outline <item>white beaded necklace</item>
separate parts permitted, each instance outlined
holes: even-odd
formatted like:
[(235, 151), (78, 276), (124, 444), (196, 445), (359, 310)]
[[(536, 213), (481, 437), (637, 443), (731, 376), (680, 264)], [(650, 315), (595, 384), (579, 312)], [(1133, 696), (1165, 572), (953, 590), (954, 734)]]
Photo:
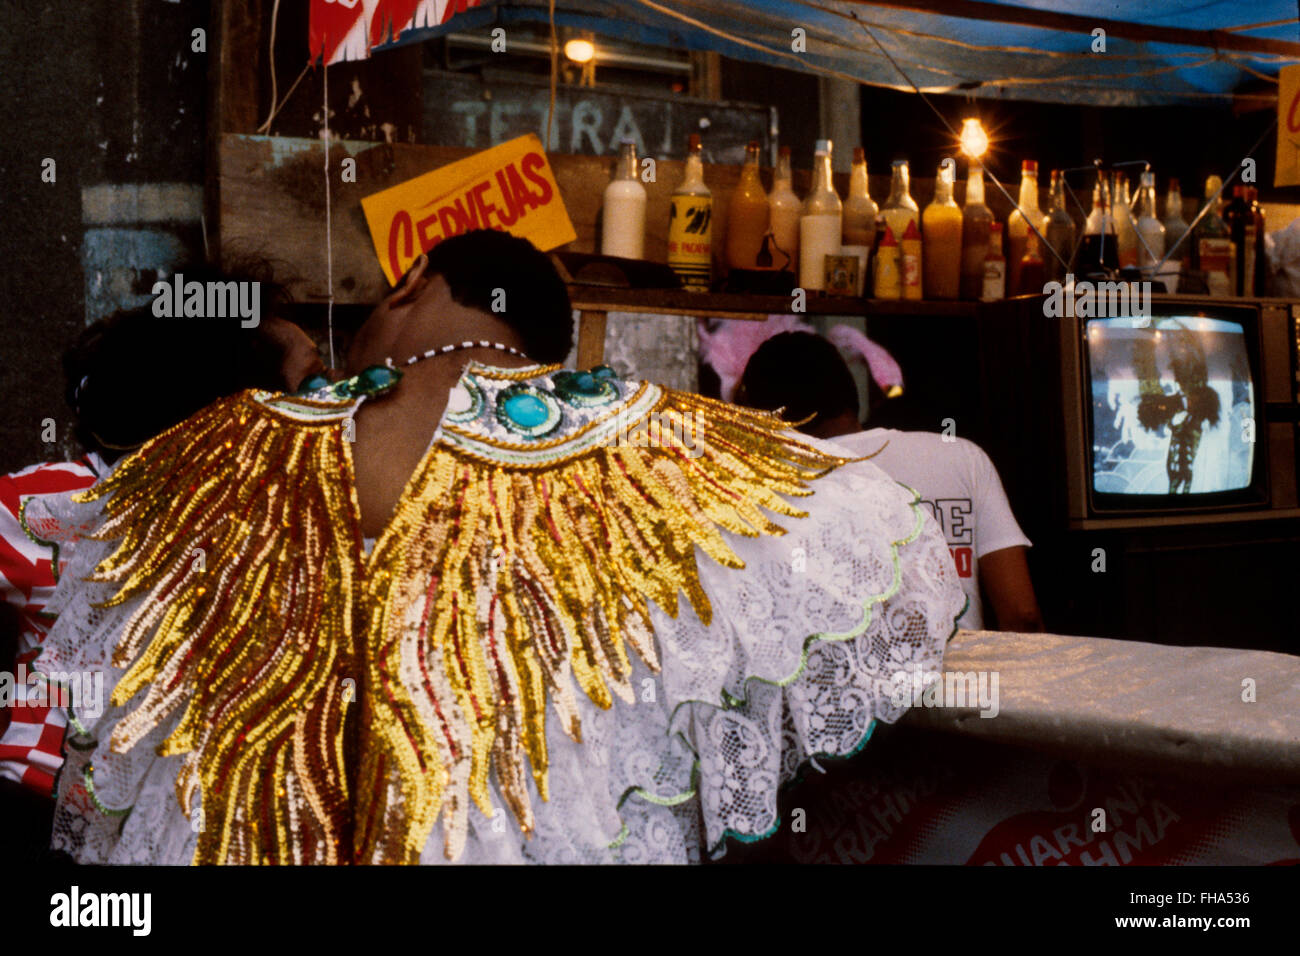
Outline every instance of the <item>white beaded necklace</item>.
[[(421, 354), (414, 355), (408, 358), (403, 364), (409, 366), (414, 364), (421, 360), (456, 351), (473, 348), (489, 348), (526, 358), (525, 354), (518, 349), (498, 343), (485, 340), (475, 341), (466, 340), (460, 343), (453, 343), (429, 350)], [(386, 360), (386, 365), (390, 368), (394, 367), (394, 361), (390, 358)]]

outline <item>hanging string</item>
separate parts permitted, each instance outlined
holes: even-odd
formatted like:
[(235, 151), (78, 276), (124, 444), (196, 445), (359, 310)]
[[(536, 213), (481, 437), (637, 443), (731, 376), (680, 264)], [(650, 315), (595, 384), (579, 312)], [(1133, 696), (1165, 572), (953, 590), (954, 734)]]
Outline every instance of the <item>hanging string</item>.
[(546, 134), (546, 152), (551, 152), (552, 127), (557, 91), (558, 61), (558, 44), (555, 21), (555, 0), (549, 0), (549, 26), (550, 64), (549, 95)]
[(329, 365), (331, 370), (336, 369), (332, 314), (334, 299), (334, 285), (332, 275), (332, 215), (329, 164), (330, 142), (328, 94), (328, 64), (327, 57), (323, 57), (322, 83), (324, 90), (324, 105), (323, 109), (325, 158), (324, 158), (327, 278), (328, 297), (327, 304), (327, 325), (329, 345)]

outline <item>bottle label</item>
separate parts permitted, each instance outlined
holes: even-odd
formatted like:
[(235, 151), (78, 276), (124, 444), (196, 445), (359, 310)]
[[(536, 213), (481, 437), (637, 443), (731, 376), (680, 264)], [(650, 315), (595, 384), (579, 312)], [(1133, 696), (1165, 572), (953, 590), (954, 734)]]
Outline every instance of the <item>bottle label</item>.
[(902, 293), (899, 263), (899, 252), (897, 246), (879, 247), (875, 261), (874, 296), (879, 299), (899, 299)]
[(984, 302), (1005, 299), (1006, 270), (1006, 261), (1000, 260), (986, 260), (984, 267), (984, 273), (981, 298)]
[(710, 285), (712, 258), (711, 235), (711, 196), (684, 195), (671, 197), (667, 260), (670, 268), (680, 277), (684, 288), (707, 291)]
[(1230, 276), (1233, 254), (1233, 244), (1230, 239), (1216, 238), (1201, 238), (1198, 243), (1200, 269), (1204, 272), (1208, 292), (1214, 296), (1228, 296), (1231, 291)]
[(903, 274), (902, 279), (904, 287), (920, 287), (922, 279), (920, 243), (903, 242), (902, 267)]

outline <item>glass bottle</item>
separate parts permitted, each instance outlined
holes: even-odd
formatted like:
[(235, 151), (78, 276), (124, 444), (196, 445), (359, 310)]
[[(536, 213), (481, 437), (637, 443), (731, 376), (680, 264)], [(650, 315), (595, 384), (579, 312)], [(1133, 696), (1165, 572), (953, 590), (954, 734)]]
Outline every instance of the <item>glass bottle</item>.
[(1234, 258), (1231, 238), (1227, 225), (1217, 211), (1217, 203), (1214, 199), (1215, 192), (1222, 187), (1222, 180), (1217, 176), (1210, 176), (1206, 183), (1206, 203), (1212, 205), (1196, 228), (1195, 237), (1198, 267), (1204, 278), (1208, 293), (1212, 296), (1223, 297), (1232, 295), (1231, 274)]
[(1006, 262), (1002, 252), (1002, 225), (994, 221), (990, 227), (990, 233), (984, 263), (984, 273), (982, 278), (981, 301), (996, 301), (1006, 297)]
[(1022, 164), (1020, 189), (1017, 207), (1009, 214), (1005, 230), (1007, 246), (1007, 289), (1010, 294), (1017, 294), (1020, 287), (1019, 276), (1020, 263), (1025, 253), (1027, 237), (1032, 231), (1030, 221), (1037, 227), (1043, 218), (1039, 205), (1037, 175), (1038, 169), (1036, 160), (1023, 160)]
[(802, 202), (792, 189), (791, 152), (789, 147), (780, 147), (773, 188), (769, 198), (770, 226), (772, 237), (773, 268), (783, 271), (797, 272), (799, 261), (799, 222), (802, 212)]
[(622, 140), (620, 155), (615, 167), (614, 177), (605, 189), (603, 201), (601, 254), (636, 259), (643, 258), (647, 194), (639, 176), (639, 168), (635, 142), (631, 140)]
[(1136, 224), (1131, 209), (1132, 203), (1128, 179), (1123, 173), (1115, 173), (1111, 209), (1115, 224), (1117, 242), (1118, 264), (1121, 269), (1131, 266), (1136, 266), (1138, 262), (1138, 246)]
[(1037, 235), (1031, 231), (1026, 237), (1025, 252), (1022, 257), (1018, 274), (1019, 285), (1013, 292), (1017, 295), (1032, 295), (1042, 293), (1047, 281), (1046, 263), (1041, 253), (1041, 244)]
[(1223, 217), (1228, 227), (1233, 244), (1233, 295), (1238, 296), (1252, 295), (1254, 263), (1252, 255), (1248, 264), (1248, 247), (1253, 236), (1254, 219), (1246, 194), (1247, 187), (1238, 184), (1233, 186), (1232, 198), (1225, 209)]
[(864, 149), (860, 147), (854, 149), (848, 196), (844, 202), (843, 215), (842, 245), (866, 246), (870, 252), (875, 240), (875, 225), (879, 210), (877, 204), (870, 198), (868, 170)]
[(1143, 271), (1144, 277), (1153, 277), (1155, 268), (1163, 259), (1166, 246), (1166, 229), (1157, 217), (1154, 173), (1148, 170), (1142, 173), (1140, 178), (1135, 227), (1138, 240), (1138, 265)]
[(960, 281), (963, 215), (953, 198), (955, 164), (949, 163), (940, 166), (935, 182), (934, 200), (927, 206), (922, 215), (924, 297), (928, 299), (956, 299), (959, 293)]
[(1049, 207), (1043, 218), (1040, 228), (1047, 243), (1055, 253), (1047, 252), (1043, 255), (1048, 277), (1064, 283), (1074, 249), (1076, 238), (1076, 226), (1066, 207), (1064, 175), (1058, 170), (1052, 170), (1050, 176)]
[(711, 222), (712, 205), (711, 194), (703, 179), (702, 146), (699, 134), (690, 134), (684, 179), (671, 196), (668, 247), (668, 266), (680, 277), (684, 288), (693, 291), (710, 291), (712, 267)]
[(759, 258), (769, 226), (770, 213), (768, 196), (762, 185), (759, 170), (760, 144), (752, 140), (746, 147), (746, 159), (736, 186), (731, 195), (727, 211), (727, 236), (725, 250), (726, 263), (729, 269), (753, 270), (759, 267)]
[(1077, 275), (1081, 278), (1100, 273), (1105, 274), (1118, 268), (1118, 245), (1114, 218), (1111, 214), (1108, 184), (1104, 174), (1099, 170), (1093, 193), (1092, 208), (1085, 222), (1084, 236), (1074, 268)]
[(900, 237), (905, 233), (909, 222), (917, 222), (919, 228), (919, 207), (910, 195), (910, 175), (908, 161), (900, 159), (893, 162), (890, 193), (879, 214), (885, 221), (896, 238)]
[(994, 221), (993, 213), (985, 203), (985, 192), (982, 166), (976, 161), (972, 161), (969, 168), (963, 215), (962, 242), (962, 260), (960, 286), (961, 298), (965, 300), (980, 300), (983, 291), (984, 264), (988, 249), (990, 228)]
[(825, 286), (825, 255), (839, 255), (841, 243), (843, 204), (833, 187), (832, 168), (832, 141), (818, 139), (815, 152), (812, 187), (804, 202), (800, 223), (800, 286), (805, 289), (821, 291)]
[(1165, 217), (1163, 221), (1166, 234), (1166, 252), (1170, 254), (1170, 261), (1182, 262), (1188, 257), (1190, 240), (1182, 240), (1188, 230), (1188, 224), (1183, 215), (1183, 203), (1179, 179), (1170, 178), (1165, 207)]

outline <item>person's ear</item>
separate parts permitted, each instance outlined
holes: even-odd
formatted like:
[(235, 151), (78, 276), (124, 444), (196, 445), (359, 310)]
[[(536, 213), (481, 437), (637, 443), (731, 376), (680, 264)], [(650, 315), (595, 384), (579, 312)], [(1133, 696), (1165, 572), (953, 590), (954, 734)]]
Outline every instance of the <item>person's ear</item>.
[(408, 304), (416, 298), (426, 283), (426, 272), (428, 261), (427, 255), (422, 253), (413, 263), (392, 293), (388, 297), (389, 306)]

